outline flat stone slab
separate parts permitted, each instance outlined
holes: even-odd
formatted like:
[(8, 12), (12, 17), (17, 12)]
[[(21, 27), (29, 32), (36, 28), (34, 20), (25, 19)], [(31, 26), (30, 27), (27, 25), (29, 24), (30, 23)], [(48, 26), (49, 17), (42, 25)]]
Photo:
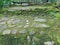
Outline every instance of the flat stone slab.
[(9, 34), (11, 33), (11, 30), (5, 30), (2, 32), (4, 34), (2, 35)]
[(0, 25), (6, 24), (6, 22), (4, 21), (2, 22), (0, 22)]
[(32, 27), (37, 27), (46, 28), (51, 26), (44, 24), (43, 24), (33, 24)]
[(40, 22), (46, 22), (46, 19), (39, 18), (35, 18), (35, 20), (33, 21)]
[(48, 41), (43, 43), (46, 45), (54, 45), (54, 42), (52, 41)]
[(25, 25), (24, 28), (28, 28), (29, 26), (30, 25)]
[(8, 27), (5, 25), (1, 25), (0, 28), (6, 29)]
[[(27, 6), (23, 7), (20, 6), (16, 7), (12, 7), (8, 9), (8, 11), (12, 11), (21, 10), (28, 10), (33, 9), (31, 10), (38, 8), (40, 9), (47, 8), (51, 9), (53, 7), (49, 7), (39, 6)], [(24, 3), (23, 5), (25, 5)], [(27, 5), (27, 4), (26, 3), (26, 5)]]
[(10, 18), (4, 17), (0, 20), (8, 20)]
[(26, 30), (21, 30), (18, 32), (22, 34), (26, 33)]
[(12, 11), (21, 10), (28, 10), (30, 8), (24, 7), (12, 7), (11, 9), (10, 7), (8, 11)]
[(0, 34), (2, 31), (3, 30), (0, 30)]
[(12, 29), (11, 34), (17, 34), (17, 30), (13, 30)]

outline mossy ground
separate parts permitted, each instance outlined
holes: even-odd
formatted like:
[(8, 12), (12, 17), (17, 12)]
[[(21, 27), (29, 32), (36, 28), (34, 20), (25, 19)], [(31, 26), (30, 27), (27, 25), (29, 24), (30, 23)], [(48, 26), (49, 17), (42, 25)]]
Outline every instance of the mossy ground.
[[(34, 39), (36, 41), (36, 43), (38, 43), (37, 45), (41, 45), (39, 44), (39, 41), (45, 42), (44, 41), (49, 41), (49, 40), (53, 40), (55, 42), (55, 45), (57, 45), (60, 44), (60, 21), (59, 20), (60, 20), (60, 15), (59, 14), (60, 14), (60, 12), (59, 9), (54, 8), (53, 6), (46, 6), (45, 8), (44, 6), (28, 6), (28, 7), (18, 7), (18, 9), (16, 9), (16, 7), (15, 8), (14, 11), (11, 12), (10, 10), (12, 9), (13, 10), (12, 8), (14, 7), (11, 7), (11, 8), (3, 8), (3, 11), (1, 12), (1, 14), (0, 14), (0, 21), (2, 20), (2, 22), (0, 22), (0, 28), (2, 30), (1, 32), (0, 35), (3, 35), (4, 30), (11, 30), (11, 31), (9, 35), (10, 35), (10, 37), (12, 39), (11, 37), (17, 37), (17, 39), (21, 39), (19, 41), (21, 40), (21, 45), (22, 45), (22, 43), (25, 43), (23, 45), (29, 45), (26, 43), (27, 41), (25, 39), (26, 39), (27, 36), (30, 35), (29, 32), (31, 32), (34, 33), (33, 37), (36, 37), (36, 40)], [(46, 20), (46, 22), (39, 22), (40, 21), (36, 22), (36, 21), (34, 21), (37, 18)], [(40, 24), (45, 24), (48, 25), (48, 27), (42, 27), (42, 25), (41, 25), (41, 27), (39, 26), (38, 25), (40, 25)], [(15, 34), (12, 33), (12, 30), (17, 30), (17, 33)], [(22, 8), (29, 9), (27, 11), (24, 10), (24, 11), (21, 11)], [(15, 24), (11, 24), (14, 23), (14, 21), (16, 21), (16, 20), (21, 20), (15, 23)], [(23, 31), (24, 32), (24, 34), (20, 34), (20, 32), (19, 31)], [(3, 26), (6, 26), (6, 28), (3, 28)], [(29, 24), (27, 24), (27, 22), (26, 22), (28, 20), (28, 22)], [(23, 26), (30, 25), (26, 27)], [(8, 37), (8, 35), (4, 35)], [(13, 44), (10, 44), (10, 45), (13, 45)], [(20, 9), (19, 11), (18, 9)], [(39, 12), (37, 13), (37, 11)], [(26, 42), (24, 42), (25, 40)], [(8, 43), (5, 43), (8, 44)], [(28, 12), (28, 11), (30, 11)], [(51, 13), (51, 12), (53, 12)], [(8, 23), (8, 22), (10, 22)], [(1, 23), (3, 23), (1, 24)], [(42, 38), (44, 38), (42, 39)], [(43, 40), (43, 39), (45, 39)], [(17, 42), (16, 43), (17, 44)], [(2, 45), (2, 43), (1, 44)], [(15, 9), (16, 9), (16, 10)], [(35, 10), (36, 9), (36, 10)], [(21, 12), (20, 11), (21, 11)], [(14, 12), (14, 13), (13, 12)], [(12, 21), (11, 20), (12, 20)], [(11, 22), (10, 21), (11, 21)], [(37, 26), (36, 26), (37, 25)], [(37, 26), (38, 26), (38, 27)], [(25, 31), (26, 31), (26, 32)], [(35, 32), (35, 33), (34, 32)], [(1, 40), (1, 39), (0, 39)], [(16, 40), (15, 40), (16, 41)], [(13, 41), (12, 41), (13, 42)], [(11, 43), (11, 42), (10, 42)]]

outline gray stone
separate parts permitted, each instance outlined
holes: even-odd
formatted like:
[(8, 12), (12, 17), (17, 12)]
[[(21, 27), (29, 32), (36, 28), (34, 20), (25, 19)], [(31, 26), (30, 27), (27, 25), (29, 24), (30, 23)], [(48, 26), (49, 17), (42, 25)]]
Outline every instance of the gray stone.
[(3, 35), (8, 34), (12, 33), (11, 32), (11, 30), (4, 30), (3, 33)]
[(29, 22), (29, 20), (26, 20), (26, 22)]
[(28, 25), (30, 23), (25, 23)]
[(46, 45), (54, 45), (54, 42), (52, 41), (48, 41), (43, 43)]
[(27, 36), (27, 40), (30, 41), (30, 36)]
[(2, 31), (3, 30), (0, 30), (0, 34)]
[(43, 24), (35, 24), (32, 26), (37, 27), (51, 27), (49, 25)]
[(4, 17), (0, 20), (8, 20), (8, 18), (6, 17)]
[(4, 29), (8, 27), (5, 25), (1, 25), (0, 28), (3, 28)]
[(8, 19), (7, 24), (11, 24), (12, 22), (13, 21), (9, 20)]
[(25, 25), (24, 28), (28, 28), (29, 26), (30, 25)]
[(22, 34), (26, 33), (26, 30), (22, 30), (20, 31), (18, 32)]
[(24, 3), (21, 5), (25, 6), (30, 5), (28, 3)]
[(34, 21), (39, 22), (46, 22), (46, 19), (37, 18), (36, 17)]
[(40, 27), (50, 27), (48, 25), (44, 24), (40, 24)]
[(19, 23), (21, 21), (19, 20), (15, 20), (11, 22), (14, 24)]
[(0, 25), (6, 24), (6, 22), (2, 21), (4, 22), (0, 22)]
[(12, 30), (11, 34), (12, 33), (13, 34), (17, 34), (17, 30)]

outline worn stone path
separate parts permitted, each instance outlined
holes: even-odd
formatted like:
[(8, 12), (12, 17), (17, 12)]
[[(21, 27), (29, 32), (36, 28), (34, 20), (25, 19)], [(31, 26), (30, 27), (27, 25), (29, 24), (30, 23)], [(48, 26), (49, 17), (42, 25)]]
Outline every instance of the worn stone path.
[[(51, 20), (51, 19), (46, 19), (46, 18), (38, 18), (38, 17), (35, 17), (33, 18), (30, 16), (29, 17), (26, 16), (26, 17), (23, 17), (23, 16), (2, 17), (2, 18), (0, 18), (0, 34), (2, 32), (2, 33), (4, 35), (4, 34), (10, 34), (11, 33), (11, 34), (16, 34), (19, 31), (19, 33), (25, 33), (27, 30), (24, 29), (29, 28), (33, 29), (33, 28), (47, 28), (51, 26), (48, 23), (54, 22), (54, 19)], [(51, 22), (48, 21), (51, 21)], [(7, 33), (7, 32), (9, 32)], [(52, 20), (53, 20), (53, 21)], [(30, 30), (30, 29), (29, 29)]]

